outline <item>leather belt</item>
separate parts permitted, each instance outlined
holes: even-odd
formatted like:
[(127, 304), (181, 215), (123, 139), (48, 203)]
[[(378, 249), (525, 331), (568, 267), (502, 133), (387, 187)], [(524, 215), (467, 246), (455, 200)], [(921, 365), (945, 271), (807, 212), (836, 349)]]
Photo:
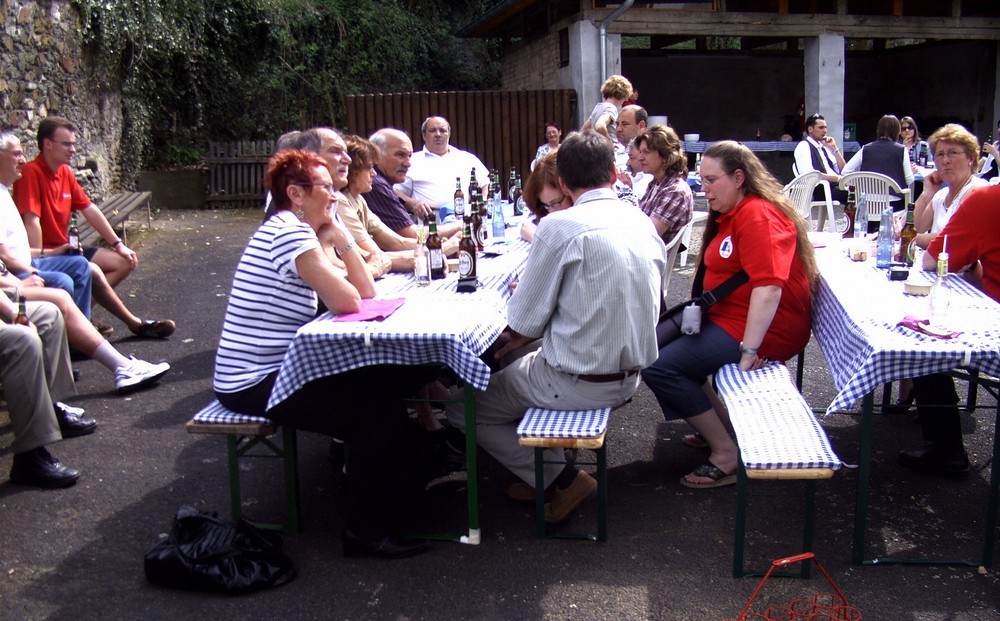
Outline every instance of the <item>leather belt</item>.
[(584, 381), (600, 383), (620, 381), (637, 374), (638, 370), (634, 370), (630, 371), (609, 374), (593, 375), (583, 374), (577, 375), (579, 379)]

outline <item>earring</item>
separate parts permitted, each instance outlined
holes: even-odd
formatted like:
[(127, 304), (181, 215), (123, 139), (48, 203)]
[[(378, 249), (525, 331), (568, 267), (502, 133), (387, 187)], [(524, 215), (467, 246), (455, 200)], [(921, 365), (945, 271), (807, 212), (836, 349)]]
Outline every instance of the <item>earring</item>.
[(301, 209), (300, 209), (296, 212), (296, 216), (300, 219), (302, 219), (303, 218), (305, 214), (303, 210)]

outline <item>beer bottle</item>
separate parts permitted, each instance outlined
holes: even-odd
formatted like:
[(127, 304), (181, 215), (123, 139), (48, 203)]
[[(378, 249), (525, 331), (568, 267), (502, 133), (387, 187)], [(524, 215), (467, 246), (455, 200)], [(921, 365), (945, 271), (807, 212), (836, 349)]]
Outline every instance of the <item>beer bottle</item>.
[(429, 285), (430, 276), (429, 271), (428, 253), (425, 243), (425, 236), (422, 226), (417, 230), (417, 244), (414, 250), (414, 274), (416, 282), (418, 286), (425, 286)]
[(468, 194), (470, 205), (473, 198), (473, 196), (480, 193), (480, 189), (479, 184), (476, 177), (476, 172), (475, 167), (472, 167), (470, 175), (470, 179), (468, 191)]
[(430, 269), (430, 279), (443, 279), (446, 275), (444, 259), (442, 251), (442, 242), (437, 232), (436, 218), (432, 212), (428, 217), (428, 224), (429, 230), (426, 245)]
[(515, 215), (520, 215), (524, 213), (524, 204), (522, 196), (521, 180), (518, 176), (515, 180), (515, 184), (514, 193), (512, 198), (513, 210)]
[(473, 237), (474, 242), (479, 250), (483, 250), (485, 246), (484, 241), (484, 230), (481, 206), (481, 200), (477, 195), (476, 202), (471, 205), (471, 226), (469, 230)]
[(459, 246), (458, 256), (459, 260), (459, 276), (460, 280), (475, 280), (477, 276), (476, 271), (477, 245), (471, 229), (472, 223), (467, 221), (464, 226), (464, 234)]
[(516, 169), (514, 165), (511, 165), (508, 181), (507, 194), (508, 201), (513, 204), (514, 200), (513, 196), (514, 192), (516, 176)]
[(30, 322), (26, 314), (25, 300), (19, 289), (16, 292), (17, 304), (18, 302), (17, 312), (13, 319), (12, 323), (18, 325), (30, 326)]
[(846, 239), (854, 238), (855, 234), (856, 200), (855, 186), (848, 186), (848, 192), (847, 201), (844, 210), (844, 216), (847, 221), (847, 226), (843, 233), (842, 237)]
[(911, 200), (907, 207), (906, 218), (905, 224), (900, 234), (899, 260), (903, 262), (908, 266), (913, 266), (915, 249), (914, 244), (916, 233), (914, 222), (914, 204)]
[(72, 212), (67, 236), (68, 240), (68, 243), (76, 254), (83, 254), (82, 246), (80, 240), (79, 233), (77, 225), (76, 212)]
[(461, 178), (456, 176), (456, 189), (454, 195), (454, 215), (457, 220), (460, 220), (464, 218), (465, 208), (465, 198), (461, 186)]

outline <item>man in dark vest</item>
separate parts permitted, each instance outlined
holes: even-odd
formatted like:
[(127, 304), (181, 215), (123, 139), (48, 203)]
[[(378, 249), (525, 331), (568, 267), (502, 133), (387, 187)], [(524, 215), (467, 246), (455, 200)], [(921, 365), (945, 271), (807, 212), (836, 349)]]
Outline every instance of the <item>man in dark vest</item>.
[[(824, 117), (819, 114), (813, 114), (806, 119), (806, 135), (795, 148), (794, 153), (795, 161), (793, 172), (796, 176), (814, 170), (820, 172), (822, 179), (830, 182), (833, 199), (846, 204), (847, 190), (840, 190), (836, 185), (839, 181), (842, 169), (846, 163), (835, 139), (827, 134), (827, 124)], [(814, 196), (814, 200), (824, 200), (822, 188), (818, 187)]]
[[(885, 115), (879, 120), (876, 130), (876, 140), (864, 146), (842, 169), (843, 174), (858, 171), (865, 171), (883, 174), (893, 179), (901, 188), (906, 189), (913, 183), (913, 173), (908, 151), (903, 145), (897, 142), (901, 123), (894, 115)], [(894, 210), (904, 209), (906, 205), (901, 200), (894, 203)]]

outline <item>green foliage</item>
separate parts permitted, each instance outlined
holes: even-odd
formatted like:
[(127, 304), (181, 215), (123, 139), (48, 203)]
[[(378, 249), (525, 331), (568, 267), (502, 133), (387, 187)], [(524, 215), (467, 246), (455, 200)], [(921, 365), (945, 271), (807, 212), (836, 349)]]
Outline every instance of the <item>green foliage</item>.
[(169, 162), (212, 140), (272, 138), (287, 130), (319, 124), (344, 124), (344, 94), (417, 90), (451, 90), (492, 89), (500, 83), (497, 43), (455, 38), (450, 32), (487, 10), (491, 0), (127, 0), (73, 0), (82, 17), (84, 41), (95, 65), (95, 84), (111, 93), (119, 89), (123, 95), (124, 131), (120, 161), (128, 174), (150, 161)]

